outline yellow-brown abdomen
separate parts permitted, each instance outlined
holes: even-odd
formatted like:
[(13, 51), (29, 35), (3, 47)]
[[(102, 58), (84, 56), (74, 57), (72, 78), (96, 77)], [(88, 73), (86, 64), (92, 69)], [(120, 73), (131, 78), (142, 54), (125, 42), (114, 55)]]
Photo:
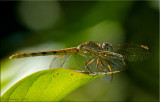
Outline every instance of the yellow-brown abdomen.
[(8, 58), (13, 59), (26, 57), (39, 56), (55, 55), (63, 55), (74, 54), (78, 52), (78, 49), (76, 48), (69, 48), (65, 49), (55, 50), (50, 51), (46, 51), (32, 52), (19, 53), (11, 56)]

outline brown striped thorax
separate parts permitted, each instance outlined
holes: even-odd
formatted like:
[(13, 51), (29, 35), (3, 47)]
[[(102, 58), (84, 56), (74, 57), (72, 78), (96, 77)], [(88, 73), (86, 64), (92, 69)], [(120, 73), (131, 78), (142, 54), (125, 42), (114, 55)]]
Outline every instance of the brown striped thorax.
[(111, 51), (112, 49), (112, 48), (111, 44), (107, 43), (97, 43), (93, 41), (89, 41), (84, 43), (80, 45), (79, 45), (77, 49), (78, 49), (80, 54), (84, 56), (95, 56), (95, 57), (99, 55), (100, 53), (98, 52), (107, 51)]
[[(149, 59), (149, 58), (151, 54), (148, 47), (144, 45), (126, 44), (118, 44), (105, 42), (101, 42), (89, 41), (81, 44), (77, 47), (63, 49), (47, 51), (43, 51), (31, 52), (20, 53), (10, 56), (10, 59), (21, 58), (25, 57), (40, 56), (52, 55), (56, 55), (51, 63), (50, 68), (61, 67), (62, 67), (70, 55), (77, 55), (77, 54), (82, 56), (85, 57), (86, 62), (81, 62), (83, 63), (85, 67), (84, 70), (88, 69), (88, 71), (93, 72), (101, 72), (116, 71), (120, 71), (125, 69), (126, 65), (126, 61), (140, 61), (144, 60)], [(59, 63), (54, 63), (54, 61), (56, 61)]]

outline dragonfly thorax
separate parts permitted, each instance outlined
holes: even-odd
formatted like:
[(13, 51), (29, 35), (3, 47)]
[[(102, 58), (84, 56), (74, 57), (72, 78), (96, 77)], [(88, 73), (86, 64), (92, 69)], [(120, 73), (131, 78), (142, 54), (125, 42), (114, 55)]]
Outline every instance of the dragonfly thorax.
[(101, 47), (102, 46), (100, 46), (96, 43), (92, 41), (88, 41), (88, 42), (82, 44), (78, 46), (79, 54), (83, 55), (84, 56), (90, 56), (94, 57), (98, 55), (98, 51), (99, 52), (103, 50)]

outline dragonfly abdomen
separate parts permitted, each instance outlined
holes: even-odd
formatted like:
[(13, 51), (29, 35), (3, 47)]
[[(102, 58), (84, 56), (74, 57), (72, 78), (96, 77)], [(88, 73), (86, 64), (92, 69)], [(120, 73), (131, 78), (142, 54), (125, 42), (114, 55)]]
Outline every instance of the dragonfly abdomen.
[(68, 49), (54, 50), (50, 51), (46, 51), (32, 52), (20, 53), (13, 55), (8, 58), (12, 59), (20, 58), (27, 57), (40, 56), (54, 55), (63, 55), (74, 54), (78, 52), (77, 48), (66, 48)]

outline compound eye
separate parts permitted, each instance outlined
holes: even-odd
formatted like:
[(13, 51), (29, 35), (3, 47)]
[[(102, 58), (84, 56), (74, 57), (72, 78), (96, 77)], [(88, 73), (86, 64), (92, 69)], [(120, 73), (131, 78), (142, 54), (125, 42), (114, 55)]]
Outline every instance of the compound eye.
[(111, 46), (109, 44), (105, 43), (102, 44), (102, 49), (106, 51), (107, 51), (111, 50)]

